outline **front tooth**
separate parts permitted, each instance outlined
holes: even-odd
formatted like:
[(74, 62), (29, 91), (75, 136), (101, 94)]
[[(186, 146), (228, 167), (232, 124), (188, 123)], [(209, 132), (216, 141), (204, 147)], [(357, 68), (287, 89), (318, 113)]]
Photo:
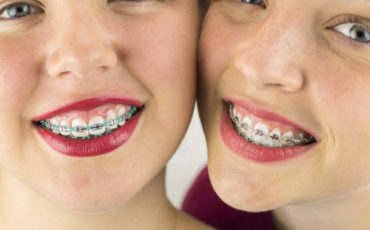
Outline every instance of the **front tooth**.
[[(93, 126), (92, 127), (89, 131), (90, 134), (95, 135), (100, 135), (104, 133), (106, 129), (103, 125), (105, 121), (103, 117), (99, 116), (94, 116), (96, 117), (92, 117), (89, 122), (89, 126)], [(95, 129), (93, 128), (94, 126), (99, 126), (101, 128), (97, 128), (97, 127)]]
[[(117, 109), (118, 118), (124, 115), (125, 113), (126, 115), (126, 108), (124, 106), (120, 105), (118, 107), (117, 105), (116, 111)], [(125, 124), (126, 120), (125, 118), (120, 122), (119, 121), (118, 125), (123, 126)]]
[(294, 132), (290, 131), (283, 134), (283, 139), (287, 142), (288, 146), (292, 146), (294, 145), (293, 143), (294, 135), (293, 137), (293, 133)]
[(60, 131), (61, 135), (66, 136), (68, 136), (72, 133), (69, 130), (70, 125), (68, 121), (66, 120), (62, 120), (60, 123)]
[(279, 129), (274, 129), (270, 134), (268, 140), (269, 138), (269, 142), (273, 144), (271, 145), (274, 147), (281, 147), (283, 146), (281, 142), (280, 143), (281, 133)]
[(267, 140), (267, 136), (269, 132), (268, 131), (268, 127), (266, 125), (259, 123), (257, 123), (254, 128), (253, 139), (254, 143), (257, 144), (266, 144)]
[[(113, 110), (109, 110), (107, 115), (106, 122), (108, 122), (117, 118), (116, 114)], [(119, 126), (116, 124), (114, 125), (108, 125), (108, 129), (113, 130), (111, 129), (115, 129)]]
[[(57, 118), (53, 118), (49, 120), (49, 123), (55, 126), (59, 126), (59, 123)], [(53, 133), (58, 134), (60, 134), (59, 128), (58, 130), (54, 129), (52, 129)]]
[[(72, 121), (72, 127), (75, 128), (77, 127), (86, 128), (87, 125), (86, 122), (80, 119), (77, 118)], [(76, 131), (72, 131), (72, 135), (74, 135), (76, 137), (87, 137), (89, 135), (89, 131), (86, 129), (80, 132)]]

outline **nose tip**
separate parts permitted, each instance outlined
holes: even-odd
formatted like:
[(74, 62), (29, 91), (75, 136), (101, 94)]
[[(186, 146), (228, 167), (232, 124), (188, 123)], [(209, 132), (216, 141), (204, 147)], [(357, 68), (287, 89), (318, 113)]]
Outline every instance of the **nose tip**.
[(106, 70), (114, 67), (117, 63), (117, 56), (112, 48), (107, 45), (99, 44), (92, 44), (85, 46), (70, 44), (66, 41), (64, 45), (59, 47), (55, 51), (50, 54), (46, 64), (48, 74), (53, 77), (60, 77), (65, 75), (82, 76), (86, 76), (90, 74), (95, 71)]

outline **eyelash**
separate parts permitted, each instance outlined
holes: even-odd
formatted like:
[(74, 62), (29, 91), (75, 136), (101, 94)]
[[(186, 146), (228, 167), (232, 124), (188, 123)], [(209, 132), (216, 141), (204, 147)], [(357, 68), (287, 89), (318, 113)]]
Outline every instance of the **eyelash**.
[[(39, 6), (35, 6), (35, 4), (30, 3), (26, 1), (15, 1), (13, 2), (0, 7), (0, 21), (15, 20), (20, 20), (24, 19), (24, 18), (35, 14), (39, 14), (44, 13), (44, 10)], [(25, 6), (29, 7), (29, 14), (28, 14), (24, 16), (15, 17), (11, 17), (7, 11), (11, 9), (11, 7), (15, 7), (17, 6)], [(4, 18), (4, 14), (8, 14), (8, 18)]]
[[(27, 1), (15, 1), (8, 4), (4, 4), (3, 6), (0, 6), (0, 21), (5, 21), (10, 20), (14, 21), (21, 20), (32, 15), (44, 13), (43, 7), (42, 6), (38, 6), (34, 4)], [(20, 6), (26, 6), (24, 5), (28, 5), (30, 11), (29, 14), (23, 16), (15, 17), (10, 17), (9, 12), (5, 12), (11, 8), (11, 7)], [(153, 0), (107, 0), (107, 3), (118, 2), (126, 2), (129, 4), (134, 4), (138, 3), (139, 4), (141, 3), (155, 1)], [(6, 17), (5, 19), (3, 14), (8, 14), (8, 15), (7, 19)], [(159, 0), (162, 1), (164, 0)]]
[(260, 7), (264, 9), (266, 8), (266, 5), (265, 0), (261, 0), (261, 5), (254, 3), (242, 2), (242, 0), (209, 0), (209, 2), (223, 2), (221, 1), (227, 2), (231, 4), (238, 5), (240, 8), (240, 6), (243, 7), (246, 5), (254, 5), (258, 7)]
[(334, 26), (331, 26), (331, 28), (342, 24), (351, 23), (355, 24), (360, 25), (369, 30), (370, 30), (369, 26), (368, 26), (363, 22), (369, 20), (365, 19), (362, 17), (354, 15), (342, 15), (338, 17), (334, 23)]
[(342, 26), (346, 24), (352, 24), (357, 25), (365, 30), (370, 33), (370, 29), (369, 24), (370, 26), (370, 20), (367, 19), (360, 16), (354, 15), (342, 15), (338, 17), (337, 18), (333, 24), (335, 25), (327, 27), (327, 29), (329, 29), (335, 32), (339, 33), (344, 36), (356, 45), (368, 45), (370, 42), (368, 43), (358, 41), (345, 34), (337, 29), (336, 28), (340, 26)]
[(243, 5), (245, 4), (249, 4), (261, 7), (264, 9), (266, 8), (266, 5), (265, 0), (261, 0), (261, 4), (259, 4), (248, 2), (244, 2), (241, 0), (228, 0), (233, 2), (234, 2), (234, 3)]

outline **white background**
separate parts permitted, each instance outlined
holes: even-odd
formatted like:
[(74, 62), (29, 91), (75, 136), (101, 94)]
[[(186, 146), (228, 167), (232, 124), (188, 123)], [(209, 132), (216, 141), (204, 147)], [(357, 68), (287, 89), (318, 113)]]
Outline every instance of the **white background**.
[(168, 198), (175, 207), (179, 208), (181, 204), (183, 197), (187, 190), (190, 185), (197, 175), (206, 164), (207, 158), (207, 152), (205, 140), (203, 132), (201, 126), (197, 109), (195, 108), (194, 114), (188, 130), (183, 141), (175, 154), (171, 159), (167, 165), (166, 186)]

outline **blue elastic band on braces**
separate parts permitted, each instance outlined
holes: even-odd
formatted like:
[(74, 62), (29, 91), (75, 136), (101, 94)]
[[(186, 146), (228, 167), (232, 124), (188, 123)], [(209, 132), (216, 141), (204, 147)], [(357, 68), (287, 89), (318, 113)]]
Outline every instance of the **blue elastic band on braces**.
[[(40, 123), (43, 126), (54, 131), (59, 131), (68, 132), (66, 131), (82, 132), (88, 130), (95, 129), (97, 130), (101, 128), (106, 127), (117, 125), (118, 123), (131, 118), (133, 114), (137, 111), (137, 107), (133, 107), (129, 110), (128, 114), (125, 114), (118, 118), (104, 123), (92, 126), (82, 127), (73, 127), (59, 126), (51, 124), (50, 124), (45, 120), (41, 120)], [(91, 138), (89, 137), (85, 138), (87, 139)]]

